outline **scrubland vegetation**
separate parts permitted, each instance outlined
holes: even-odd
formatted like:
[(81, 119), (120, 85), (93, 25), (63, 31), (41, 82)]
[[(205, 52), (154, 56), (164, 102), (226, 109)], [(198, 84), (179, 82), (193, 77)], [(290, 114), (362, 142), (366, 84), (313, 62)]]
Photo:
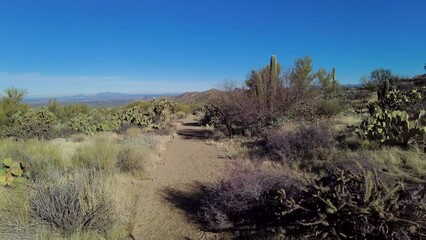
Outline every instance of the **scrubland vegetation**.
[(173, 133), (170, 122), (198, 113), (200, 124), (214, 128), (210, 141), (237, 149), (230, 157), (234, 163), (223, 175), (222, 181), (198, 187), (199, 193), (192, 194), (196, 212), (195, 222), (204, 230), (244, 239), (426, 239), (426, 94), (426, 90), (421, 83), (424, 75), (409, 79), (394, 76), (390, 70), (379, 69), (364, 78), (360, 87), (342, 87), (337, 78), (336, 69), (313, 71), (312, 60), (307, 57), (296, 60), (292, 69), (283, 69), (272, 55), (269, 65), (249, 73), (243, 86), (227, 85), (220, 95), (202, 107), (192, 104), (175, 103), (166, 99), (137, 102), (118, 108), (92, 108), (77, 104), (63, 106), (55, 101), (50, 101), (47, 107), (33, 108), (21, 103), (26, 91), (10, 88), (6, 90), (0, 104), (0, 161), (0, 236), (10, 239), (124, 239), (131, 236), (135, 217), (135, 203), (139, 200), (132, 183), (143, 180), (159, 160), (165, 143)]
[[(168, 125), (171, 119), (175, 118), (177, 105), (165, 99), (148, 102), (139, 102), (117, 109), (92, 109), (84, 105), (71, 105), (63, 106), (52, 100), (47, 107), (31, 108), (21, 103), (25, 91), (11, 88), (6, 90), (1, 103), (1, 109), (5, 114), (1, 115), (1, 133), (3, 137), (0, 141), (0, 233), (1, 239), (126, 239), (132, 235), (135, 213), (135, 206), (138, 196), (133, 183), (144, 179), (148, 174), (149, 169), (159, 162), (165, 143), (170, 137), (164, 134), (171, 132)], [(180, 113), (181, 117), (187, 113)]]
[(426, 108), (425, 87), (418, 84), (425, 76), (419, 76), (413, 79), (405, 79), (393, 75), (390, 70), (379, 69), (362, 79), (362, 86), (355, 88), (341, 86), (336, 78), (336, 68), (329, 72), (323, 69), (313, 73), (312, 60), (306, 57), (296, 60), (293, 69), (283, 70), (273, 55), (270, 64), (259, 70), (253, 70), (248, 76), (244, 86), (228, 88), (225, 96), (204, 107), (205, 116), (200, 123), (212, 126), (230, 138), (232, 143), (240, 142), (243, 149), (233, 157), (244, 156), (252, 163), (236, 165), (220, 183), (204, 187), (200, 200), (199, 223), (207, 229), (222, 232), (234, 232), (236, 237), (255, 239), (273, 238), (294, 239), (421, 239), (426, 237), (426, 185), (425, 164)]

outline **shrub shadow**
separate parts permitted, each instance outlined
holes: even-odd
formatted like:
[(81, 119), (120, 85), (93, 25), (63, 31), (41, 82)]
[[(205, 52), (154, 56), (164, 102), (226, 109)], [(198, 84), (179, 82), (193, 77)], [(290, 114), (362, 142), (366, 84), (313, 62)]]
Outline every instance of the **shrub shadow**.
[(200, 123), (195, 121), (193, 122), (186, 122), (181, 124), (184, 126), (188, 126), (197, 127), (201, 127)]
[(212, 134), (212, 132), (208, 130), (200, 129), (185, 129), (177, 132), (177, 134), (186, 139), (196, 139), (205, 140), (211, 138)]
[(201, 206), (201, 202), (202, 198), (206, 195), (209, 189), (207, 185), (197, 182), (190, 186), (188, 191), (182, 191), (172, 188), (166, 188), (161, 191), (161, 194), (164, 200), (168, 202), (176, 208), (182, 210), (189, 221), (195, 224), (204, 230), (208, 230), (206, 225), (203, 221), (199, 215), (199, 213)]

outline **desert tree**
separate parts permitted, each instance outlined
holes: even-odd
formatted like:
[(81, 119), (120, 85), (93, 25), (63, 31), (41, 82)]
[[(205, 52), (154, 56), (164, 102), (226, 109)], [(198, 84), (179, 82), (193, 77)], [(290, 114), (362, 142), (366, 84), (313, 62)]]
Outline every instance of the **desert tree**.
[(372, 91), (376, 91), (379, 85), (383, 84), (386, 80), (391, 80), (395, 77), (392, 72), (391, 70), (387, 69), (380, 68), (374, 70), (369, 74), (361, 78), (361, 82), (364, 88), (368, 89)]

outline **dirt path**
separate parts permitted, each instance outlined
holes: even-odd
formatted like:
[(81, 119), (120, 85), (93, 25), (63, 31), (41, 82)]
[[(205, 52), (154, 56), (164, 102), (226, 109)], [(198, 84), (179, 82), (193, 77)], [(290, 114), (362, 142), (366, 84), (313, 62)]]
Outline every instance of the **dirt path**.
[(136, 216), (136, 223), (134, 227), (133, 236), (137, 239), (159, 239), (163, 240), (174, 239), (216, 239), (217, 237), (211, 233), (204, 232), (194, 223), (190, 219), (188, 212), (195, 209), (195, 204), (191, 198), (194, 188), (199, 183), (209, 183), (217, 180), (227, 161), (219, 157), (219, 151), (216, 146), (208, 145), (202, 140), (207, 132), (198, 126), (196, 122), (189, 120), (184, 120), (182, 125), (178, 130), (178, 136), (176, 136), (168, 143), (162, 164), (153, 170), (150, 174), (152, 179), (143, 181), (140, 187), (140, 198), (138, 202)]

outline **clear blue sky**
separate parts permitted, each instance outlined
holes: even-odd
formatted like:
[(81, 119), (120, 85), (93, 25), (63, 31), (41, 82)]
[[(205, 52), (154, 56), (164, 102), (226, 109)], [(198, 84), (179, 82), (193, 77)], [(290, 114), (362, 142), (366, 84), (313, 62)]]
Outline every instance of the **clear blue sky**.
[(421, 74), (426, 60), (426, 1), (422, 0), (293, 0), (289, 1), (283, 0), (168, 0), (133, 1), (121, 0), (0, 0), (0, 88), (11, 86), (25, 88), (34, 96), (52, 96), (109, 91), (135, 93), (167, 93), (209, 89), (224, 79), (242, 81), (251, 69), (259, 68), (268, 63), (271, 54), (276, 54), (279, 61), (284, 67), (290, 67), (296, 58), (307, 55), (313, 58), (315, 69), (336, 67), (338, 79), (344, 83), (357, 83), (360, 77), (378, 67), (391, 68), (396, 74), (409, 75)]

